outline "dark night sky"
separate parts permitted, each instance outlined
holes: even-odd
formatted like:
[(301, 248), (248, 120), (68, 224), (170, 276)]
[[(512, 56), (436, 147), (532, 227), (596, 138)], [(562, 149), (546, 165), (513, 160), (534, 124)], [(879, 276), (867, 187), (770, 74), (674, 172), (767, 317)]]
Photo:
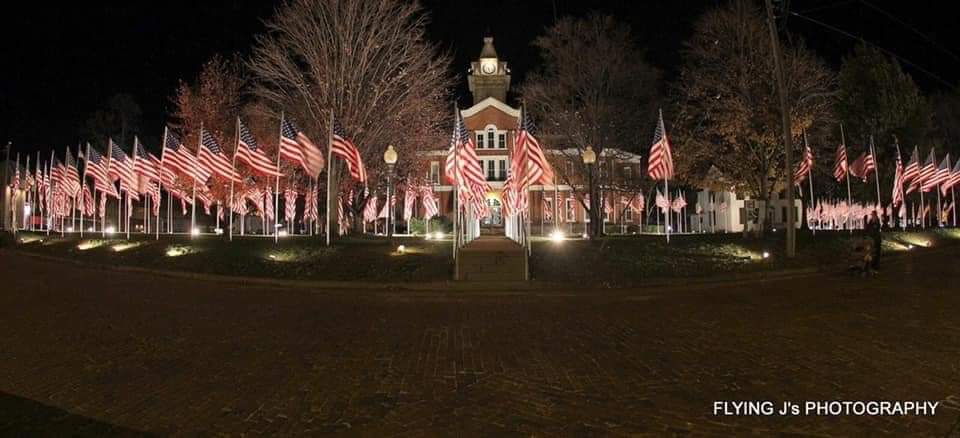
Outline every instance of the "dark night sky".
[[(13, 140), (15, 151), (44, 150), (76, 144), (78, 128), (92, 111), (104, 107), (109, 96), (122, 91), (133, 95), (143, 109), (146, 136), (158, 137), (170, 106), (170, 98), (179, 80), (194, 78), (203, 62), (214, 54), (245, 53), (276, 2), (194, 1), (162, 2), (80, 2), (54, 7), (42, 2), (20, 3), (21, 13), (9, 17), (0, 28), (0, 141)], [(656, 1), (490, 0), (422, 0), (432, 15), (431, 38), (455, 54), (454, 70), (461, 77), (460, 96), (467, 101), (464, 73), (469, 61), (479, 54), (483, 34), (488, 30), (495, 36), (498, 53), (510, 64), (517, 84), (538, 60), (529, 42), (554, 20), (554, 5), (558, 15), (582, 15), (593, 9), (609, 13), (632, 25), (637, 42), (648, 49), (648, 61), (665, 71), (668, 80), (679, 59), (679, 51), (695, 17), (719, 0)], [(949, 43), (956, 21), (954, 12), (934, 1), (791, 0), (789, 9), (839, 28), (900, 55), (949, 83), (960, 83), (960, 57)], [(796, 17), (789, 17), (788, 27), (835, 67), (855, 43), (853, 39)], [(914, 67), (904, 65), (926, 92), (946, 88), (940, 81)]]

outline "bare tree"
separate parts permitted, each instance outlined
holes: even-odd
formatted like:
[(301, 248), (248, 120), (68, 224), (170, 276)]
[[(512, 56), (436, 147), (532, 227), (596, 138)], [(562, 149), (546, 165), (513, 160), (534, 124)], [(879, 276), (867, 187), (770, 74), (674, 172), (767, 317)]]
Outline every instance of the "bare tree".
[[(213, 56), (203, 67), (195, 82), (189, 83), (181, 81), (174, 98), (175, 108), (173, 127), (182, 133), (185, 146), (195, 152), (198, 146), (199, 132), (201, 125), (214, 136), (225, 152), (232, 156), (234, 150), (236, 130), (235, 118), (242, 110), (241, 97), (244, 81), (236, 63), (227, 60), (219, 56)], [(229, 182), (215, 176), (209, 188), (216, 199), (225, 201), (228, 196)], [(182, 189), (189, 190), (193, 185), (185, 178), (179, 178), (178, 183)], [(250, 171), (238, 165), (241, 175), (250, 176)]]
[[(688, 182), (703, 181), (711, 167), (726, 179), (733, 182), (736, 189), (763, 200), (769, 200), (774, 190), (783, 189), (785, 151), (782, 142), (780, 112), (775, 84), (772, 80), (774, 66), (767, 29), (761, 12), (751, 1), (739, 0), (707, 12), (696, 22), (693, 35), (686, 43), (681, 74), (674, 87), (676, 102), (676, 123), (672, 130), (678, 174)], [(803, 130), (809, 130), (817, 122), (829, 121), (831, 117), (831, 103), (829, 97), (835, 94), (835, 75), (798, 40), (792, 46), (784, 43), (782, 53), (794, 144), (798, 152), (803, 144), (800, 140)]]
[[(652, 136), (659, 72), (644, 61), (645, 52), (634, 44), (629, 26), (618, 22), (613, 17), (595, 14), (585, 18), (563, 18), (534, 41), (543, 59), (541, 67), (530, 74), (521, 88), (521, 93), (531, 113), (540, 121), (546, 143), (565, 152), (555, 167), (559, 181), (571, 186), (575, 195), (591, 219), (590, 235), (597, 236), (603, 234), (602, 219), (603, 205), (597, 201), (602, 187), (611, 184), (598, 172), (590, 173), (579, 155), (590, 145), (599, 159), (605, 158), (604, 149), (611, 148), (638, 153), (640, 146), (648, 144)], [(584, 202), (587, 194), (593, 202)]]
[[(333, 111), (359, 149), (373, 184), (377, 183), (384, 167), (382, 156), (387, 144), (393, 144), (401, 156), (396, 170), (400, 175), (413, 168), (421, 150), (434, 149), (445, 141), (451, 107), (449, 97), (452, 80), (449, 71), (449, 57), (427, 41), (424, 35), (428, 17), (417, 4), (398, 0), (293, 0), (279, 9), (267, 23), (267, 33), (258, 37), (249, 64), (253, 81), (252, 93), (266, 104), (262, 108), (277, 117), (282, 110), (299, 120), (304, 130), (319, 143), (324, 143), (328, 135), (330, 111)], [(358, 213), (364, 202), (363, 190), (355, 190), (359, 197), (353, 204)], [(334, 181), (340, 181), (341, 164), (334, 171)], [(335, 206), (328, 206), (328, 211), (336, 211)]]

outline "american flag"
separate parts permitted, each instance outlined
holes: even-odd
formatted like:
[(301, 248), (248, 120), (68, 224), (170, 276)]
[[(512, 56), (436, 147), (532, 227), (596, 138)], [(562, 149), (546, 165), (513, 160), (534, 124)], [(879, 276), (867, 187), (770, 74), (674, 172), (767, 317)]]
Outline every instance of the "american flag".
[(865, 182), (870, 172), (876, 169), (875, 163), (872, 152), (864, 152), (850, 165), (849, 170), (852, 176), (862, 178)]
[(95, 209), (96, 207), (93, 193), (91, 193), (92, 188), (87, 187), (85, 182), (81, 190), (82, 194), (82, 209), (83, 215), (89, 216), (93, 216), (95, 213)]
[(902, 203), (904, 198), (904, 170), (900, 153), (899, 146), (898, 144), (895, 159), (895, 173), (892, 192), (892, 204), (896, 206)]
[(149, 195), (151, 198), (151, 204), (152, 214), (155, 216), (159, 216), (160, 212), (161, 194), (160, 190), (160, 186), (158, 182), (154, 182), (150, 184), (151, 188), (150, 187)]
[(414, 215), (414, 208), (416, 200), (418, 195), (416, 190), (412, 187), (408, 186), (404, 193), (404, 202), (403, 219), (409, 221)]
[(237, 158), (249, 165), (256, 173), (271, 177), (278, 177), (280, 173), (277, 168), (277, 163), (268, 158), (261, 148), (259, 148), (257, 143), (252, 134), (243, 122), (238, 119), (239, 135), (239, 143), (236, 155)]
[(680, 212), (687, 204), (683, 195), (678, 194), (677, 198), (674, 199), (672, 205), (672, 210), (675, 212)]
[(161, 158), (163, 166), (175, 169), (179, 171), (198, 182), (204, 182), (212, 176), (212, 171), (204, 166), (200, 162), (183, 144), (180, 137), (167, 127)]
[(270, 188), (268, 186), (264, 191), (264, 210), (266, 219), (273, 221), (275, 218), (275, 199)]
[(672, 158), (672, 153), (661, 112), (660, 112), (656, 128), (648, 162), (648, 173), (651, 179), (658, 180), (662, 179), (667, 180), (672, 179), (674, 175), (674, 164)]
[(920, 169), (917, 179), (919, 180), (921, 187), (921, 191), (928, 192), (934, 189), (939, 182), (936, 178), (937, 174), (935, 152), (932, 148), (924, 164)]
[(920, 180), (918, 179), (920, 171), (919, 152), (916, 146), (911, 156), (911, 158), (904, 170), (901, 184), (905, 186), (909, 183), (911, 184), (905, 189), (905, 194), (908, 194), (919, 189), (920, 184)]
[(432, 189), (428, 187), (424, 187), (421, 191), (422, 200), (422, 204), (424, 209), (425, 219), (429, 219), (439, 214), (439, 208), (437, 199), (434, 194)]
[(135, 136), (134, 145), (134, 171), (136, 173), (149, 181), (160, 181), (160, 160), (155, 156), (147, 152), (137, 138)]
[(245, 192), (245, 197), (252, 202), (260, 215), (263, 215), (265, 207), (264, 202), (264, 195), (262, 190), (256, 187), (252, 187)]
[[(199, 152), (199, 162), (207, 168), (213, 171), (214, 174), (238, 183), (241, 179), (239, 173), (234, 169), (233, 164), (224, 152), (210, 131), (201, 127), (200, 131), (201, 141)], [(242, 155), (238, 153), (238, 157)]]
[(665, 212), (671, 207), (671, 203), (658, 189), (655, 201), (656, 206), (660, 208), (661, 210)]
[(396, 195), (392, 193), (389, 199), (389, 203), (386, 202), (380, 211), (378, 218), (384, 218), (384, 219), (388, 218), (390, 209), (394, 208), (396, 204)]
[[(455, 154), (456, 169), (452, 169), (455, 163), (451, 161), (451, 155), (448, 154), (446, 166), (448, 179), (457, 183), (459, 192), (464, 201), (468, 200), (476, 194), (489, 192), (489, 187), (487, 183), (477, 155), (472, 135), (467, 130), (459, 111), (457, 111), (455, 124), (451, 141), (451, 154)], [(482, 199), (474, 199), (475, 208)], [(461, 208), (465, 207), (467, 202), (461, 202)]]
[(368, 198), (363, 211), (363, 220), (367, 223), (371, 222), (376, 221), (377, 217), (377, 204), (378, 202), (376, 194)]
[(287, 221), (292, 223), (294, 221), (296, 213), (296, 202), (298, 195), (297, 191), (292, 185), (287, 187), (284, 191), (285, 209), (285, 218)]
[(315, 187), (313, 187), (305, 193), (304, 220), (317, 220), (319, 219), (317, 203), (317, 191)]
[(634, 196), (624, 197), (621, 202), (626, 206), (632, 210), (638, 212), (642, 212), (645, 208), (645, 198), (642, 193), (638, 193)]
[(949, 182), (951, 178), (951, 169), (950, 156), (948, 152), (939, 166), (935, 175), (936, 180), (940, 186), (941, 193), (945, 195), (949, 188), (950, 187), (944, 188), (944, 184)]
[(347, 137), (344, 129), (338, 120), (333, 120), (333, 135), (331, 148), (331, 152), (345, 160), (352, 178), (361, 183), (367, 182), (367, 175), (358, 149)]
[(110, 158), (108, 161), (108, 175), (115, 179), (119, 179), (121, 191), (126, 191), (129, 196), (137, 198), (139, 197), (137, 193), (138, 182), (133, 169), (133, 160), (128, 157), (126, 153), (122, 151), (120, 147), (110, 139), (108, 143)]
[(72, 154), (69, 148), (66, 149), (65, 157), (63, 179), (63, 186), (68, 196), (75, 197), (79, 192), (81, 188), (80, 181), (80, 175), (77, 169), (77, 163)]
[(515, 154), (514, 160), (520, 160), (524, 170), (523, 180), (521, 186), (525, 188), (532, 184), (546, 184), (552, 182), (554, 178), (552, 167), (545, 157), (542, 147), (534, 134), (535, 126), (532, 119), (528, 117), (524, 107), (521, 111), (515, 142)]
[(309, 139), (296, 125), (293, 120), (284, 116), (281, 120), (280, 156), (300, 164), (309, 176), (313, 178), (317, 178), (326, 163), (320, 148)]
[(107, 160), (92, 146), (88, 145), (85, 157), (85, 169), (86, 175), (91, 176), (94, 181), (94, 188), (106, 194), (115, 198), (119, 197), (116, 187), (108, 176), (107, 167)]
[(958, 159), (955, 164), (951, 172), (949, 179), (943, 184), (951, 189), (955, 188), (960, 182), (960, 159)]
[(846, 151), (845, 144), (842, 143), (838, 145), (836, 153), (835, 164), (833, 174), (835, 178), (838, 182), (842, 181), (844, 177), (846, 177), (848, 169), (848, 160)]
[(798, 167), (794, 175), (794, 183), (798, 185), (803, 182), (805, 178), (809, 175), (812, 170), (814, 163), (814, 157), (811, 149), (809, 145), (805, 145), (803, 158)]
[(245, 195), (238, 193), (232, 203), (231, 208), (232, 212), (238, 214), (242, 216), (248, 213), (247, 203), (247, 199)]
[[(59, 191), (63, 182), (65, 171), (65, 167), (60, 162), (54, 154), (51, 159), (50, 174), (51, 185), (56, 187)], [(15, 176), (14, 183), (16, 183), (16, 187), (19, 187), (19, 173), (17, 168), (17, 172)]]

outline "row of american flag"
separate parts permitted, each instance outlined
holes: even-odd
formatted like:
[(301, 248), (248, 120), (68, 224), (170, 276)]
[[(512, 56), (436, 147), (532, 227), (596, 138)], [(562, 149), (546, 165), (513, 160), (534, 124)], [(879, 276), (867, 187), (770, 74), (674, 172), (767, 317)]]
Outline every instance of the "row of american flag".
[[(217, 141), (213, 132), (201, 126), (196, 148), (192, 150), (185, 145), (180, 134), (165, 127), (160, 156), (147, 151), (136, 137), (129, 153), (112, 139), (108, 139), (105, 154), (88, 143), (84, 149), (78, 146), (75, 153), (69, 148), (65, 149), (62, 162), (53, 151), (48, 162), (41, 164), (38, 154), (35, 169), (31, 169), (28, 156), (22, 178), (19, 153), (17, 157), (12, 183), (14, 191), (25, 190), (30, 204), (35, 206), (40, 217), (64, 219), (79, 209), (81, 216), (97, 216), (97, 199), (99, 195), (99, 217), (104, 219), (106, 198), (125, 199), (129, 216), (133, 201), (152, 201), (152, 214), (159, 217), (161, 189), (180, 201), (185, 212), (187, 204), (201, 202), (208, 215), (213, 204), (217, 205), (218, 219), (222, 217), (224, 208), (243, 214), (247, 212), (247, 201), (251, 201), (258, 212), (268, 218), (273, 219), (274, 203), (279, 204), (279, 192), (273, 195), (269, 184), (257, 186), (254, 178), (242, 178), (239, 166), (248, 165), (251, 174), (276, 179), (278, 187), (281, 175), (281, 160), (291, 162), (313, 181), (322, 171), (326, 161), (320, 149), (289, 117), (281, 116), (278, 147), (274, 157), (268, 157), (246, 125), (237, 117), (237, 142), (231, 157)], [(343, 159), (352, 178), (361, 183), (366, 182), (366, 174), (359, 150), (348, 138), (339, 123), (335, 122), (331, 135), (330, 152), (332, 156)], [(230, 202), (215, 200), (211, 188), (216, 179), (241, 185)], [(296, 200), (300, 192), (293, 183), (282, 191), (286, 206), (285, 216), (290, 220), (295, 213)], [(306, 191), (307, 197), (304, 219), (318, 220), (314, 187)], [(184, 182), (193, 184), (195, 194), (184, 190)], [(84, 162), (81, 172), (80, 161)]]

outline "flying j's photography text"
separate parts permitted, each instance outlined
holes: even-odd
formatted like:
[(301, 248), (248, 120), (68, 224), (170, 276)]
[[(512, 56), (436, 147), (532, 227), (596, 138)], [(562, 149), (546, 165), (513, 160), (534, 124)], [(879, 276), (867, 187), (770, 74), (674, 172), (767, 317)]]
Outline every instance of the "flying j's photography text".
[(911, 400), (905, 401), (834, 401), (802, 401), (798, 402), (788, 401), (779, 402), (769, 401), (713, 401), (713, 414), (719, 416), (840, 416), (844, 415), (889, 416), (934, 416), (941, 402)]

